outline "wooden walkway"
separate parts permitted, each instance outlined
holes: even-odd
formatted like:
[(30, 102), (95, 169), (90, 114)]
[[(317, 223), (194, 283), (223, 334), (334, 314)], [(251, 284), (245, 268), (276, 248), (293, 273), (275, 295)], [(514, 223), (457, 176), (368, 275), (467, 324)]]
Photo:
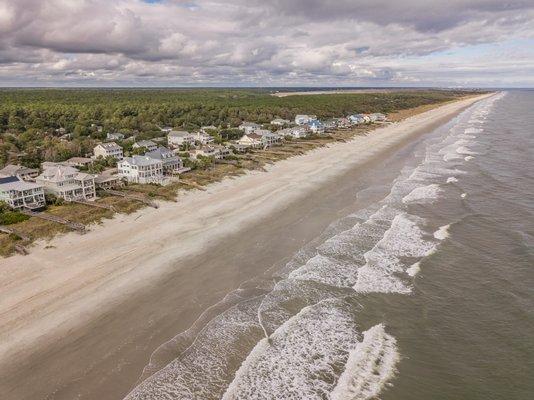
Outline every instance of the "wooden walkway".
[(71, 200), (71, 202), (82, 204), (92, 207), (110, 210), (115, 212), (116, 211), (114, 207), (111, 205), (102, 204), (85, 200)]
[(26, 211), (21, 211), (26, 215), (58, 223), (62, 224), (82, 234), (86, 232), (86, 228), (83, 224), (71, 221), (60, 217), (55, 215), (42, 212)]
[(159, 207), (157, 203), (142, 196), (124, 192), (110, 189), (104, 189), (104, 192), (107, 193), (117, 196), (122, 197), (129, 199), (138, 201), (143, 203), (149, 206), (157, 209)]
[(0, 232), (7, 234), (11, 234), (15, 235), (19, 237), (23, 240), (29, 241), (30, 239), (29, 237), (22, 233), (12, 228), (2, 225), (0, 225)]

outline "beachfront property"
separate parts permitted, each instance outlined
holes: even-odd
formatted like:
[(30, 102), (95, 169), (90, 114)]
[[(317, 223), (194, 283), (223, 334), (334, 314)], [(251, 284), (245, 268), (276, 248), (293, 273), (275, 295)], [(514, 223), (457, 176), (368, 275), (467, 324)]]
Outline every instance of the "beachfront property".
[(323, 124), (318, 120), (315, 120), (317, 119), (311, 121), (307, 124), (309, 127), (310, 131), (314, 133), (315, 134), (324, 134), (325, 132), (325, 128)]
[(241, 137), (237, 142), (237, 144), (244, 146), (248, 148), (259, 148), (264, 147), (263, 141), (262, 140), (262, 136), (254, 133), (249, 133), (251, 134), (246, 134)]
[(146, 150), (149, 151), (153, 151), (157, 149), (158, 147), (158, 145), (154, 142), (150, 140), (142, 140), (135, 142), (132, 146), (133, 149), (144, 148), (148, 149)]
[(255, 133), (256, 134), (261, 136), (261, 140), (264, 145), (269, 147), (281, 143), (283, 137), (280, 135), (272, 132), (268, 130), (260, 129), (261, 130), (256, 130)]
[(314, 115), (296, 115), (294, 122), (298, 125), (304, 125), (310, 123), (311, 121), (316, 119), (316, 116)]
[(35, 178), (39, 174), (39, 170), (31, 168), (29, 168), (19, 165), (11, 164), (7, 164), (4, 168), (0, 169), (0, 177), (18, 177), (24, 180), (31, 180)]
[(74, 157), (70, 158), (62, 163), (65, 165), (78, 168), (85, 168), (92, 164), (94, 160), (90, 158), (84, 157)]
[(124, 140), (125, 136), (124, 134), (118, 132), (110, 133), (108, 132), (106, 135), (106, 140), (111, 141), (117, 141)]
[(169, 176), (190, 170), (185, 168), (184, 169), (183, 160), (172, 151), (169, 149), (161, 146), (156, 149), (152, 151), (145, 153), (145, 156), (149, 157), (162, 163), (163, 176)]
[(46, 205), (44, 191), (42, 186), (38, 184), (25, 181), (17, 176), (7, 176), (9, 177), (0, 178), (0, 202), (4, 202), (10, 207), (17, 210), (21, 210), (25, 209), (30, 210), (40, 209)]
[(106, 174), (108, 173), (103, 173), (95, 176), (95, 187), (98, 189), (103, 189), (105, 190), (118, 188), (123, 186), (123, 182), (120, 176), (116, 175)]
[(195, 141), (195, 136), (187, 131), (176, 131), (172, 130), (174, 131), (169, 132), (167, 136), (167, 141), (169, 148), (174, 149), (178, 148), (181, 146), (190, 146), (194, 145)]
[(43, 163), (44, 172), (36, 178), (36, 183), (43, 186), (45, 193), (50, 193), (67, 201), (78, 200), (92, 200), (96, 198), (94, 175), (89, 174), (78, 171), (76, 168), (59, 164), (55, 164), (51, 163), (47, 164)]
[(370, 120), (366, 115), (362, 114), (355, 114), (348, 116), (348, 119), (352, 125), (366, 123), (366, 122), (370, 122)]
[(202, 145), (206, 145), (210, 143), (214, 142), (214, 138), (210, 135), (204, 132), (200, 131), (199, 132), (193, 133), (195, 140), (195, 142), (198, 142), (202, 144)]
[(173, 129), (172, 127), (166, 126), (164, 127), (162, 127), (159, 129), (163, 132), (167, 134), (171, 132)]
[(276, 118), (269, 123), (272, 125), (282, 126), (289, 125), (291, 122), (289, 120), (278, 118)]
[(118, 163), (117, 167), (119, 176), (126, 179), (128, 182), (145, 184), (152, 183), (161, 184), (164, 182), (163, 167), (162, 161), (157, 159), (146, 156), (135, 155), (131, 157), (126, 157)]
[(338, 128), (344, 129), (346, 128), (350, 128), (352, 125), (351, 120), (350, 122), (349, 118), (343, 117), (339, 118), (336, 118), (335, 120), (337, 129)]
[(112, 157), (118, 160), (122, 160), (124, 156), (122, 147), (114, 142), (107, 143), (101, 143), (95, 146), (93, 150), (94, 158), (102, 157), (104, 158), (108, 157)]
[(238, 129), (244, 131), (245, 135), (247, 135), (255, 132), (256, 130), (261, 129), (261, 126), (255, 123), (249, 122), (244, 122), (240, 125), (239, 125)]
[(371, 122), (382, 122), (387, 120), (387, 116), (381, 113), (374, 113), (369, 115)]
[(297, 127), (293, 127), (280, 130), (276, 132), (277, 134), (282, 136), (284, 137), (288, 136), (297, 139), (304, 138), (308, 136), (308, 130), (307, 126), (295, 126)]

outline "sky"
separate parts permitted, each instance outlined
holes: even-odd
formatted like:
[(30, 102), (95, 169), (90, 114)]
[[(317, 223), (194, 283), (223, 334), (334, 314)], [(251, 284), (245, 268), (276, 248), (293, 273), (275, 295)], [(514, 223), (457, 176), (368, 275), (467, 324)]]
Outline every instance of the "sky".
[(534, 87), (534, 0), (215, 0), (0, 0), (0, 86), (355, 86)]

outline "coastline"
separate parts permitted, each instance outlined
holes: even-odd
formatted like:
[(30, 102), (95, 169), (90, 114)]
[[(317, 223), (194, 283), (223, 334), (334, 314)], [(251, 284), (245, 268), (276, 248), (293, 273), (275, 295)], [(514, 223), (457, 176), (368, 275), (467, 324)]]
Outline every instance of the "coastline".
[(209, 186), (206, 192), (191, 192), (181, 197), (177, 203), (163, 203), (159, 209), (144, 209), (132, 215), (120, 215), (95, 228), (83, 237), (76, 234), (68, 234), (50, 241), (53, 248), (36, 247), (27, 257), (16, 256), (2, 261), (4, 272), (0, 280), (3, 295), (0, 302), (0, 376), (13, 359), (28, 357), (34, 350), (65, 336), (71, 330), (103, 314), (105, 310), (176, 269), (175, 260), (201, 255), (225, 240), (228, 236), (250, 228), (286, 206), (295, 203), (329, 181), (356, 167), (364, 165), (383, 153), (412, 139), (451, 118), (476, 101), (488, 95), (447, 104), (399, 123), (375, 130), (367, 136), (357, 137), (349, 143), (337, 143), (269, 166), (266, 172), (255, 172)]

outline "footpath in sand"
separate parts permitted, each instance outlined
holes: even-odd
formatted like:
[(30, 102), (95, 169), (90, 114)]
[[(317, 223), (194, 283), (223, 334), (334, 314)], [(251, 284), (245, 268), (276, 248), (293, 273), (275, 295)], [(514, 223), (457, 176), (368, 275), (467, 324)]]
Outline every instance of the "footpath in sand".
[(10, 362), (10, 358), (32, 352), (36, 345), (42, 345), (79, 324), (81, 314), (87, 319), (104, 311), (107, 306), (171, 271), (179, 259), (201, 253), (231, 234), (243, 229), (307, 195), (323, 184), (351, 169), (364, 164), (380, 154), (445, 121), (476, 101), (489, 96), (485, 95), (451, 103), (374, 131), (367, 136), (359, 136), (347, 143), (337, 143), (269, 166), (267, 172), (256, 172), (212, 185), (205, 191), (190, 192), (181, 197), (177, 203), (162, 203), (159, 209), (146, 208), (130, 216), (120, 215), (93, 228), (86, 235), (70, 234), (55, 238), (46, 246), (36, 246), (28, 256), (16, 256), (0, 261), (0, 365)]

